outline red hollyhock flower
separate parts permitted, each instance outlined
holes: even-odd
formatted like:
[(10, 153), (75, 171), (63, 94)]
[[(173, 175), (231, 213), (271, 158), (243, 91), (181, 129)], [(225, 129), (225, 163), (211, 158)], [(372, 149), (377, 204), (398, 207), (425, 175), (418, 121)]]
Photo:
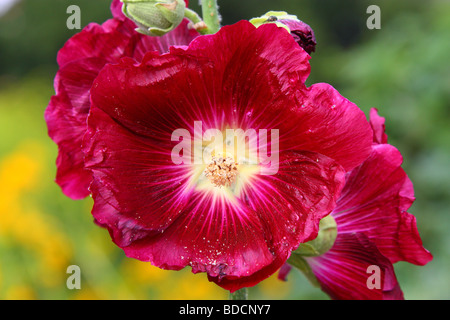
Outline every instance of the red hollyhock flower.
[[(216, 34), (197, 37), (187, 48), (171, 48), (168, 54), (147, 53), (140, 64), (131, 59), (122, 59), (118, 65), (109, 64), (101, 70), (92, 87), (88, 131), (84, 139), (85, 165), (93, 174), (91, 189), (94, 201), (93, 215), (98, 223), (108, 229), (114, 242), (129, 256), (165, 269), (178, 270), (190, 265), (193, 272), (206, 272), (210, 280), (231, 291), (254, 285), (278, 270), (298, 245), (317, 236), (319, 221), (331, 212), (344, 183), (344, 173), (359, 165), (370, 153), (373, 133), (361, 110), (327, 84), (317, 84), (307, 88), (304, 84), (310, 70), (307, 54), (285, 29), (272, 25), (263, 25), (257, 29), (246, 20), (233, 25), (224, 27)], [(250, 149), (244, 158), (225, 154), (208, 163), (184, 162), (176, 165), (172, 159), (174, 147), (181, 141), (172, 134), (180, 129), (194, 137), (194, 147), (190, 146), (191, 138), (182, 141), (190, 147), (184, 150), (190, 160), (197, 149), (204, 151), (206, 146), (195, 142), (213, 129), (219, 132), (230, 130), (268, 130), (272, 142), (259, 145), (258, 153), (265, 147), (270, 150), (278, 170), (275, 174), (263, 174), (261, 170), (266, 165), (251, 158), (255, 151)], [(278, 139), (273, 138), (271, 130), (278, 130)], [(273, 149), (276, 139), (279, 143), (279, 150)]]
[[(379, 116), (376, 109), (370, 111), (370, 121), (374, 134), (374, 142), (371, 155), (358, 167), (348, 173), (345, 186), (335, 208), (331, 214), (336, 221), (338, 233), (334, 246), (322, 256), (305, 258), (311, 267), (323, 290), (334, 299), (403, 299), (403, 294), (396, 279), (392, 264), (398, 261), (404, 261), (418, 265), (424, 265), (432, 259), (432, 255), (424, 248), (416, 226), (415, 217), (407, 212), (414, 200), (414, 193), (412, 183), (402, 168), (402, 157), (398, 150), (387, 143), (387, 136), (384, 130), (384, 118)], [(379, 289), (370, 289), (367, 285), (367, 280), (371, 274), (368, 270), (369, 266), (379, 266), (381, 285)], [(281, 279), (285, 277), (289, 268), (284, 267), (280, 274)]]
[(114, 18), (107, 21), (101, 25), (91, 23), (80, 32), (67, 41), (63, 47), (58, 53), (57, 60), (59, 67), (54, 83), (56, 93), (51, 99), (45, 113), (45, 119), (47, 123), (49, 135), (59, 147), (56, 182), (60, 185), (65, 194), (74, 199), (80, 199), (90, 195), (88, 188), (92, 180), (91, 173), (84, 168), (84, 156), (81, 149), (82, 139), (86, 129), (86, 122), (90, 107), (90, 90), (93, 82), (101, 69), (107, 64), (116, 63), (123, 57), (130, 57), (140, 62), (147, 51), (167, 52), (171, 45), (181, 46), (186, 45), (199, 34), (195, 31), (187, 28), (188, 20), (184, 20), (179, 27), (163, 37), (149, 37), (134, 32), (136, 26), (121, 13), (121, 1), (114, 0), (111, 7)]

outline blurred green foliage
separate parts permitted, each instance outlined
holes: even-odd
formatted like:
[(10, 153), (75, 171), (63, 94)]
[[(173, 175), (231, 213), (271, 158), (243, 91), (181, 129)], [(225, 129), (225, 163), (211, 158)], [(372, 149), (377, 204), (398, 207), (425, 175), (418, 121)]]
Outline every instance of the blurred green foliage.
[[(83, 27), (90, 22), (102, 22), (110, 17), (109, 0), (22, 0), (0, 19), (0, 299), (89, 299), (93, 298), (108, 299), (184, 299), (222, 299), (228, 297), (224, 291), (207, 281), (203, 275), (192, 275), (188, 270), (181, 272), (161, 271), (148, 265), (124, 257), (123, 252), (112, 244), (106, 231), (93, 224), (90, 214), (91, 200), (73, 201), (63, 196), (53, 181), (57, 148), (47, 136), (43, 113), (53, 92), (52, 81), (57, 70), (56, 54), (67, 39), (78, 31), (66, 29), (67, 8), (71, 3), (81, 7)], [(448, 55), (450, 51), (450, 2), (445, 0), (414, 1), (316, 0), (220, 0), (223, 25), (261, 15), (270, 10), (283, 10), (296, 15), (315, 30), (318, 45), (311, 59), (312, 73), (307, 83), (329, 82), (346, 97), (360, 106), (367, 113), (374, 106), (385, 119), (389, 141), (404, 154), (404, 167), (414, 184), (417, 199), (410, 210), (416, 217), (424, 245), (435, 257), (425, 268), (402, 263), (395, 264), (397, 276), (407, 299), (450, 299), (450, 231), (450, 147), (450, 67)], [(249, 298), (286, 299), (327, 299), (326, 295), (311, 286), (300, 274), (293, 272), (286, 283), (271, 278), (251, 290)], [(73, 291), (66, 289), (66, 267), (75, 263), (82, 268), (82, 289)], [(370, 30), (366, 28), (367, 6), (375, 4), (381, 8), (381, 30)], [(190, 7), (200, 13), (198, 4), (193, 0)]]

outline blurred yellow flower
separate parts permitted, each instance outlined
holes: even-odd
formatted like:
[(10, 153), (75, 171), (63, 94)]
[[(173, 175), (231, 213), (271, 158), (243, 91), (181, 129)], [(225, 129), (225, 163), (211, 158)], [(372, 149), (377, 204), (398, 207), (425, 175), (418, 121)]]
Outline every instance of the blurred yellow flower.
[(282, 281), (277, 278), (278, 274), (276, 273), (267, 279), (263, 281), (259, 284), (257, 288), (269, 299), (283, 299), (289, 296), (292, 292), (292, 281)]
[(18, 286), (13, 286), (7, 290), (4, 299), (7, 300), (33, 300), (37, 298), (35, 293), (33, 289), (30, 287), (22, 285), (16, 285)]
[(205, 274), (193, 274), (188, 270), (179, 271), (171, 278), (171, 282), (160, 288), (159, 299), (185, 300), (183, 299), (204, 300), (208, 299), (213, 300), (218, 300), (227, 299), (228, 295), (228, 291), (225, 290), (213, 283), (208, 281)]
[[(65, 272), (71, 252), (69, 244), (64, 234), (59, 231), (55, 218), (41, 211), (33, 196), (41, 187), (40, 183), (44, 169), (45, 161), (45, 150), (39, 142), (30, 141), (21, 143), (15, 150), (0, 161), (0, 240), (6, 238), (5, 242), (20, 247), (26, 260), (25, 265), (14, 265), (10, 269), (14, 270), (15, 276), (23, 281), (49, 287), (60, 285), (65, 281)], [(23, 295), (23, 298), (31, 298), (35, 295), (28, 294), (33, 290), (26, 287), (16, 287), (12, 285), (6, 292), (6, 297)]]
[(158, 284), (165, 281), (170, 276), (169, 271), (162, 270), (158, 268), (153, 266), (149, 262), (144, 262), (134, 259), (126, 259), (123, 264), (122, 268), (124, 277), (128, 278), (133, 281), (137, 283), (144, 284)]
[(137, 286), (142, 289), (146, 288), (155, 299), (165, 300), (200, 299), (223, 299), (227, 298), (228, 293), (224, 290), (213, 283), (209, 282), (204, 274), (193, 275), (189, 270), (175, 271), (163, 270), (153, 266), (149, 263), (129, 258), (125, 258), (122, 267), (122, 275), (136, 287)]

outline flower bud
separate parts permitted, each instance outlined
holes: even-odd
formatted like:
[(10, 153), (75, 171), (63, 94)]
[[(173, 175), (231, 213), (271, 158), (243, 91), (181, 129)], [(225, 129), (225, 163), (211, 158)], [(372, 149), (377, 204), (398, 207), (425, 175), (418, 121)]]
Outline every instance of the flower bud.
[(298, 19), (296, 15), (290, 15), (286, 12), (280, 11), (271, 11), (258, 18), (251, 19), (250, 22), (257, 27), (263, 24), (268, 23), (274, 23), (281, 27), (283, 27), (289, 31), (299, 45), (309, 54), (315, 51), (316, 41), (314, 33), (311, 27), (307, 24)]
[(337, 226), (336, 222), (332, 216), (328, 215), (320, 221), (319, 226), (319, 232), (317, 237), (313, 240), (306, 243), (300, 244), (299, 248), (294, 251), (297, 254), (304, 256), (318, 256), (323, 254), (330, 250), (334, 244), (337, 236)]
[(138, 27), (135, 31), (152, 36), (161, 36), (176, 28), (183, 21), (186, 4), (184, 0), (121, 0), (123, 3), (122, 11), (128, 18), (135, 22)]

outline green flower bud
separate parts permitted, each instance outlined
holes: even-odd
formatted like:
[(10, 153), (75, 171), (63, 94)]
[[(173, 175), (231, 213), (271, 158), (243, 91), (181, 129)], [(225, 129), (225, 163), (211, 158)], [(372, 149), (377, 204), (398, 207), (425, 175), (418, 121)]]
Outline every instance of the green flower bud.
[(260, 17), (254, 18), (248, 21), (251, 23), (256, 27), (258, 27), (266, 23), (275, 23), (277, 26), (285, 28), (286, 30), (290, 32), (290, 31), (289, 27), (279, 21), (283, 19), (287, 20), (288, 19), (295, 20), (299, 19), (294, 15), (290, 15), (286, 12), (282, 11), (269, 11), (264, 15)]
[(293, 252), (302, 256), (318, 256), (323, 254), (330, 250), (334, 244), (337, 236), (337, 225), (334, 219), (330, 214), (320, 221), (319, 228), (319, 232), (317, 237), (313, 240), (306, 243), (302, 243), (297, 250)]
[(152, 36), (161, 36), (176, 28), (182, 21), (185, 13), (186, 5), (184, 0), (121, 0), (123, 3), (122, 11), (128, 18), (135, 22), (138, 27), (135, 31)]

